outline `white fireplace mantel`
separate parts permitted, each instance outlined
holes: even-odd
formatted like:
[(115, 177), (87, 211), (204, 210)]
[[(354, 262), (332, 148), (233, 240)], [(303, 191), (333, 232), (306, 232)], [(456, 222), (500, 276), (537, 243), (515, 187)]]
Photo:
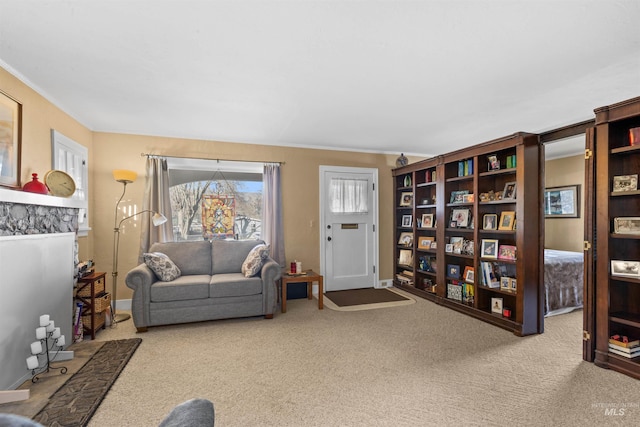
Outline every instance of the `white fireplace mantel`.
[(27, 192), (20, 190), (15, 190), (3, 188), (0, 188), (0, 202), (4, 202), (24, 204), (70, 208), (82, 209), (87, 207), (86, 201), (40, 194)]

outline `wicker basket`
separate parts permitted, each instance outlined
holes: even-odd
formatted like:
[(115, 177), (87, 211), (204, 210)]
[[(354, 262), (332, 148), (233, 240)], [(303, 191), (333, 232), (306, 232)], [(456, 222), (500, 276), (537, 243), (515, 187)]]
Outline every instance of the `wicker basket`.
[(104, 293), (104, 295), (100, 295), (95, 297), (95, 312), (97, 313), (101, 313), (107, 309), (110, 305), (111, 301), (111, 294), (109, 293)]
[[(105, 291), (105, 281), (104, 276), (94, 282), (94, 295), (99, 295)], [(77, 296), (91, 298), (91, 284), (87, 284), (87, 285), (77, 291)], [(85, 284), (79, 281), (78, 288)]]
[[(96, 313), (95, 316), (95, 323), (94, 327), (96, 330), (102, 327), (105, 323), (106, 316), (106, 312), (102, 312), (100, 313)], [(81, 316), (82, 320), (83, 327), (87, 329), (91, 329), (91, 319), (92, 315), (90, 314), (89, 314)]]

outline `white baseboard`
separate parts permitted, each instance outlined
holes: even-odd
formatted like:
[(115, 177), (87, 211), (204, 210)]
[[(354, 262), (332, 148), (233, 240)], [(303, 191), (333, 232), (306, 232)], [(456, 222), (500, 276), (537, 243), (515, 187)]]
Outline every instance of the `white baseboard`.
[(380, 280), (376, 286), (373, 287), (377, 288), (388, 288), (393, 286), (393, 282), (391, 279), (387, 279), (385, 280)]
[(131, 310), (131, 299), (125, 299), (123, 300), (117, 300), (117, 304), (116, 306), (117, 310)]
[(28, 400), (30, 396), (30, 389), (21, 389), (23, 390), (18, 390), (0, 391), (0, 404), (26, 400)]

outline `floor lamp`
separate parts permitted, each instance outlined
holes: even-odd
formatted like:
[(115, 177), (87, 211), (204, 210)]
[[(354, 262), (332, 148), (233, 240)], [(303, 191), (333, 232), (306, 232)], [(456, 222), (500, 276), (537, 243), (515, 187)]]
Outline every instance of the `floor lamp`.
[(132, 183), (137, 177), (136, 172), (125, 170), (114, 170), (113, 175), (115, 180), (123, 184), (123, 191), (115, 207), (113, 255), (113, 270), (112, 275), (113, 279), (112, 302), (112, 320), (114, 324), (120, 322), (128, 320), (131, 316), (127, 313), (117, 313), (116, 306), (117, 302), (118, 260), (120, 228), (123, 222), (136, 216), (146, 213), (153, 213), (152, 222), (154, 226), (158, 226), (167, 222), (167, 218), (163, 215), (157, 212), (150, 210), (144, 210), (125, 217), (118, 221), (118, 207), (125, 194), (127, 184)]

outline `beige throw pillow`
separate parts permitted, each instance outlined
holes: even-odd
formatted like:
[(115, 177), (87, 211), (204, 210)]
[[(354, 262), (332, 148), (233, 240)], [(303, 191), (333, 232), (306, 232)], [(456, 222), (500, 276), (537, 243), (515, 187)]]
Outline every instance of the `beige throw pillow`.
[(255, 276), (259, 272), (262, 267), (264, 260), (268, 258), (269, 254), (270, 246), (263, 244), (259, 244), (250, 251), (242, 265), (242, 274), (246, 277), (250, 277)]
[(143, 256), (145, 263), (156, 275), (161, 281), (171, 281), (177, 279), (181, 274), (180, 270), (166, 254), (159, 252), (155, 252), (151, 253), (144, 253)]

